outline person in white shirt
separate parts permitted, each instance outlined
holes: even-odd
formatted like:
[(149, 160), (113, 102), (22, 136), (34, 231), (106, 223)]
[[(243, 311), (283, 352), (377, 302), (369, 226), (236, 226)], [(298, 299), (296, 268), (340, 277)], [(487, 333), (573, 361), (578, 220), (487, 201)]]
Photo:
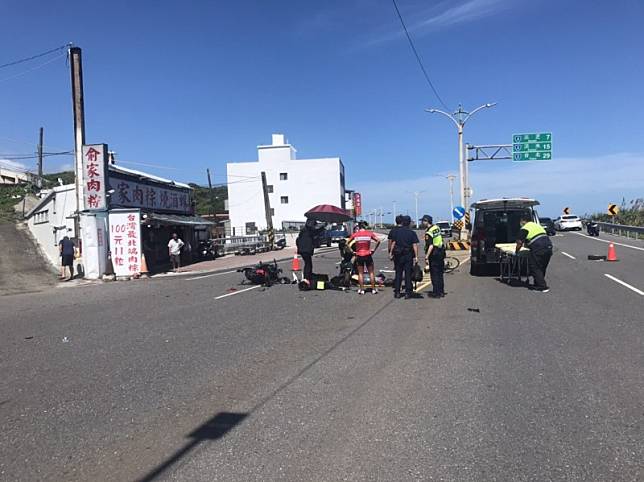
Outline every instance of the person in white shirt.
[(169, 254), (174, 271), (177, 272), (180, 268), (181, 262), (180, 260), (181, 250), (185, 243), (178, 237), (177, 233), (173, 233), (172, 238), (168, 244)]

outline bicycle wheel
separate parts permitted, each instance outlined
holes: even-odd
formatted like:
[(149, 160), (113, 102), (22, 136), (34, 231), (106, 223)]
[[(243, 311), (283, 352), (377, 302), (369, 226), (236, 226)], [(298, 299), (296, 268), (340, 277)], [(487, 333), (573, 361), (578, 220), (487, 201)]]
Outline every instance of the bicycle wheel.
[(454, 257), (446, 257), (444, 261), (444, 272), (450, 272), (456, 269), (460, 264), (460, 262), (458, 258)]

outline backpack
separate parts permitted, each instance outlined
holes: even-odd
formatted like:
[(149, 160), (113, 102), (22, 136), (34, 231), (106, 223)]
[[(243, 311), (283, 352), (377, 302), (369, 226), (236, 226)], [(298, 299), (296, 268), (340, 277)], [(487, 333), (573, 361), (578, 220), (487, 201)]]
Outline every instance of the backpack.
[(422, 269), (418, 263), (416, 263), (413, 268), (412, 273), (412, 281), (415, 282), (420, 282), (424, 279), (424, 274)]

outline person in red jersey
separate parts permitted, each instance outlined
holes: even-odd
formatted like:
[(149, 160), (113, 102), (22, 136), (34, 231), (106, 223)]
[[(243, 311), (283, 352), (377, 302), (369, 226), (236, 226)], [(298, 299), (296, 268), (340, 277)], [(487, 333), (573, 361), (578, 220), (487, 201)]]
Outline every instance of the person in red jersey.
[[(369, 273), (372, 290), (373, 295), (377, 293), (375, 282), (374, 266), (373, 255), (377, 250), (381, 242), (374, 232), (367, 230), (366, 223), (360, 222), (358, 230), (351, 235), (349, 239), (349, 246), (352, 247), (356, 254), (356, 264), (358, 273), (359, 285), (358, 295), (365, 294), (364, 285), (364, 271), (366, 266)], [(375, 247), (371, 249), (372, 242), (375, 242)]]

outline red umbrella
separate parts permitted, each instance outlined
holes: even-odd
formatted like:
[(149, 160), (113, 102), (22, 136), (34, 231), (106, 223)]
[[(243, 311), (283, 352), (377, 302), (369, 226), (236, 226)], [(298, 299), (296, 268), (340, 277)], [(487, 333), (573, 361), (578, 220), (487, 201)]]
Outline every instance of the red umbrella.
[(314, 207), (305, 213), (305, 216), (310, 219), (322, 222), (333, 223), (341, 223), (353, 219), (347, 210), (332, 205), (325, 204)]

